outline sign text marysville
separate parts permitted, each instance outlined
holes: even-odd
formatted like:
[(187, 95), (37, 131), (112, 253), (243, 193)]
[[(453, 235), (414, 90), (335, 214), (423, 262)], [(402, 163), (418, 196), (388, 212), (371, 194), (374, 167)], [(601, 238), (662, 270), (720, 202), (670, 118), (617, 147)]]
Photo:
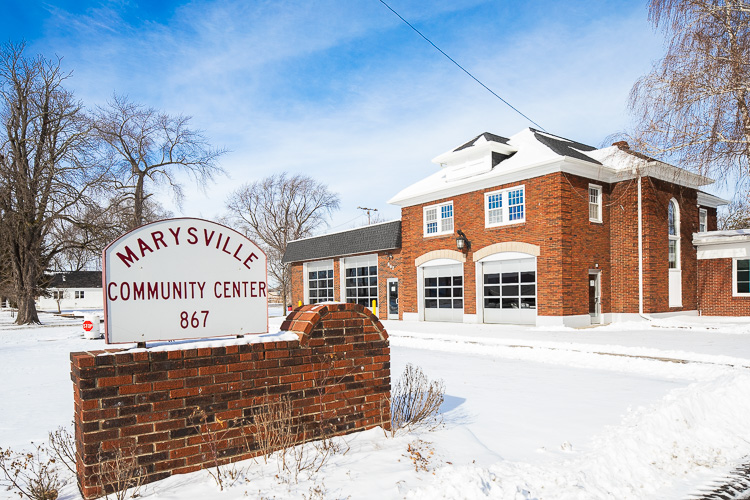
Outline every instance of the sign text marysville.
[(238, 232), (214, 222), (189, 217), (159, 221), (140, 227), (120, 237), (104, 250), (104, 267), (105, 323), (107, 343), (138, 342), (263, 333), (268, 332), (267, 286), (266, 256), (257, 245)]

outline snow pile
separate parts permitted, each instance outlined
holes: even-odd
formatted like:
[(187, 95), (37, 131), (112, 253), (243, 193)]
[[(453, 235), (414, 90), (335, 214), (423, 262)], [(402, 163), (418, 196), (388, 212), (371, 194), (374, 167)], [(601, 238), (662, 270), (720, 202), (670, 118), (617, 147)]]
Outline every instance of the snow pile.
[(740, 373), (674, 390), (658, 403), (629, 413), (619, 426), (608, 428), (602, 435), (595, 437), (593, 450), (555, 464), (542, 466), (520, 463), (500, 462), (488, 468), (468, 467), (445, 468), (438, 471), (433, 482), (425, 487), (410, 491), (407, 498), (421, 499), (444, 498), (482, 498), (527, 499), (550, 497), (565, 499), (626, 499), (663, 498), (681, 490), (685, 495), (691, 491), (685, 480), (705, 472), (716, 474), (717, 470), (729, 469), (750, 454), (750, 374)]

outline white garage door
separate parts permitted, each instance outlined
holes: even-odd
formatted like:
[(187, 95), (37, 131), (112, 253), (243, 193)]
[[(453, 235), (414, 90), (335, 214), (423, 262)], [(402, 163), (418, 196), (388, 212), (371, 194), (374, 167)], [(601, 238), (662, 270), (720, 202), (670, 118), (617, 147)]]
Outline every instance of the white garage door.
[(425, 267), (423, 272), (424, 280), (423, 284), (425, 321), (463, 322), (463, 268), (462, 264), (430, 267)]
[(536, 290), (536, 260), (532, 258), (526, 258), (483, 263), (483, 307), (485, 323), (535, 324), (537, 313)]

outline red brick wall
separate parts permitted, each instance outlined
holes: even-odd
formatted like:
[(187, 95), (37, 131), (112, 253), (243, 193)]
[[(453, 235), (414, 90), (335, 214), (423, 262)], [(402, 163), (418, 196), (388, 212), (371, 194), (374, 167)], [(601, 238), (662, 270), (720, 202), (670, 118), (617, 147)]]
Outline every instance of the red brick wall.
[[(138, 465), (144, 467), (149, 482), (215, 465), (203, 435), (190, 418), (196, 408), (205, 410), (209, 424), (222, 433), (218, 446), (222, 464), (258, 455), (252, 422), (254, 410), (265, 402), (287, 396), (291, 402), (295, 419), (298, 442), (319, 438), (322, 429), (330, 429), (331, 436), (378, 426), (390, 427), (390, 356), (388, 336), (381, 323), (363, 307), (353, 304), (331, 304), (323, 306), (305, 306), (290, 314), (282, 325), (282, 330), (296, 332), (300, 340), (258, 343), (240, 343), (223, 347), (131, 352), (116, 350), (71, 353), (75, 403), (75, 433), (79, 484), (85, 499), (102, 495), (96, 475), (100, 445), (107, 460), (116, 448), (134, 447)], [(233, 423), (227, 429), (220, 425), (221, 421)]]
[(736, 297), (732, 296), (733, 286), (733, 278), (732, 274), (733, 266), (733, 258), (707, 259), (698, 261), (698, 287), (699, 307), (702, 315), (713, 316), (750, 316), (750, 297)]
[[(561, 285), (564, 304), (563, 315), (584, 315), (589, 313), (589, 269), (601, 269), (601, 288), (600, 292), (602, 312), (611, 312), (611, 280), (612, 274), (610, 260), (610, 211), (611, 187), (607, 184), (568, 174), (562, 174), (561, 192), (563, 269)], [(589, 221), (589, 184), (595, 184), (602, 187), (602, 223)], [(547, 286), (560, 286), (549, 282)]]
[[(387, 280), (393, 278), (399, 279), (399, 288), (401, 288), (401, 277), (403, 269), (403, 263), (401, 249), (388, 252), (382, 252), (378, 254), (378, 274), (379, 298), (378, 315), (379, 319), (387, 319), (388, 315), (388, 297)], [(399, 319), (402, 319), (402, 313), (399, 301)]]
[(637, 201), (638, 191), (637, 180), (633, 179), (617, 183), (612, 186), (608, 204), (604, 209), (609, 215), (609, 229), (611, 245), (610, 253), (611, 273), (609, 277), (610, 285), (610, 303), (609, 310), (613, 313), (638, 313), (638, 208)]
[(304, 281), (303, 270), (304, 268), (302, 263), (293, 263), (291, 266), (291, 304), (293, 309), (297, 308), (302, 303), (304, 303)]
[[(646, 176), (642, 181), (642, 191), (644, 224), (644, 312), (649, 313), (671, 311), (697, 310), (697, 254), (692, 242), (693, 234), (698, 228), (698, 220), (697, 191)], [(669, 308), (668, 273), (668, 203), (673, 197), (679, 204), (681, 243), (682, 295), (682, 308)]]

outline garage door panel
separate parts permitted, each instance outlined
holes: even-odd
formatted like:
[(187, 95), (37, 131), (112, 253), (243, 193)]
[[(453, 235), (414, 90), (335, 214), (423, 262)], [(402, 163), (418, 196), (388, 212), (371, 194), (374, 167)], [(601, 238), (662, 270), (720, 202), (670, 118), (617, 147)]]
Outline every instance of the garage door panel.
[(425, 321), (463, 322), (463, 265), (453, 265), (429, 267), (423, 268), (424, 278), (423, 284)]
[(535, 324), (537, 315), (536, 304), (536, 262), (535, 258), (488, 262), (483, 264), (483, 307), (484, 315), (483, 322), (488, 323)]

